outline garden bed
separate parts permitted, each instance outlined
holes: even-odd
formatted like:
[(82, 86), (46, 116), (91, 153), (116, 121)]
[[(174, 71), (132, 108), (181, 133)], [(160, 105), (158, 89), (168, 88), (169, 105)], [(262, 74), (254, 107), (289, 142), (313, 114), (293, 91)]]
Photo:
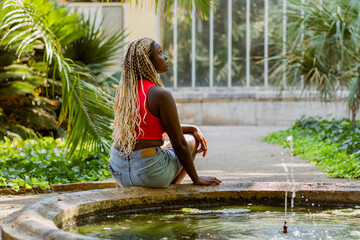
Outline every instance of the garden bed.
[(59, 189), (64, 190), (64, 183), (70, 187), (75, 185), (70, 183), (75, 183), (80, 186), (74, 188), (82, 188), (81, 185), (87, 189), (96, 188), (104, 188), (99, 185), (105, 184), (107, 188), (115, 186), (107, 186), (110, 183), (93, 183), (97, 181), (103, 181), (111, 177), (111, 173), (107, 170), (108, 158), (107, 153), (91, 152), (86, 156), (81, 156), (76, 153), (70, 158), (67, 154), (68, 152), (66, 148), (65, 143), (62, 139), (56, 139), (49, 137), (42, 138), (25, 140), (12, 140), (6, 139), (6, 141), (0, 143), (0, 193), (5, 192), (7, 193), (32, 191), (39, 192), (44, 192)]
[(272, 133), (263, 139), (268, 142), (281, 145), (286, 148), (290, 147), (290, 143), (286, 140), (288, 136), (293, 136), (293, 154), (309, 160), (314, 163), (331, 176), (336, 177), (355, 179), (360, 177), (360, 121), (354, 122), (347, 119), (337, 120), (324, 120), (310, 117), (310, 118), (297, 120), (293, 126), (289, 129)]

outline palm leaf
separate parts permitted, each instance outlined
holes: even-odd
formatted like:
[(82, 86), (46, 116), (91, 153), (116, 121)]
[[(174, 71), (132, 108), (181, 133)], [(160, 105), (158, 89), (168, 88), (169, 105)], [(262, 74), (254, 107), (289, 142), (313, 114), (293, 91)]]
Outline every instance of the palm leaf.
[[(1, 30), (13, 32), (21, 30), (26, 32), (25, 37), (21, 40), (15, 36), (13, 42), (20, 42), (18, 49), (20, 55), (25, 46), (39, 40), (43, 43), (45, 52), (45, 61), (49, 64), (54, 63), (54, 71), (56, 71), (62, 82), (62, 92), (63, 102), (61, 111), (60, 122), (68, 119), (68, 139), (67, 143), (70, 149), (69, 156), (73, 154), (76, 148), (80, 148), (79, 154), (85, 155), (89, 150), (109, 150), (112, 132), (113, 110), (109, 106), (113, 99), (94, 86), (86, 83), (81, 79), (82, 73), (74, 70), (79, 68), (79, 66), (74, 65), (71, 60), (63, 57), (59, 41), (55, 34), (47, 27), (46, 22), (40, 11), (42, 1), (38, 1), (38, 5), (23, 4), (22, 0), (6, 0), (4, 4), (4, 9), (9, 12), (3, 20), (6, 27), (2, 27)], [(21, 24), (23, 23), (17, 15), (22, 14), (22, 18), (27, 24)]]
[(22, 81), (26, 80), (26, 83), (29, 83), (35, 87), (38, 87), (43, 85), (45, 80), (41, 77), (36, 75), (31, 68), (30, 68), (25, 65), (16, 64), (12, 64), (5, 67), (0, 67), (0, 84), (3, 83), (10, 83), (11, 81), (15, 81), (22, 80)]
[(111, 96), (106, 94), (99, 89), (88, 83), (77, 78), (70, 78), (69, 83), (71, 86), (72, 92), (67, 111), (70, 114), (75, 116), (69, 119), (69, 124), (71, 127), (68, 136), (69, 147), (71, 152), (78, 148), (81, 154), (85, 154), (87, 149), (96, 148), (104, 152), (110, 150), (111, 135), (113, 128), (112, 122), (114, 117), (112, 104), (113, 100)]
[[(3, 25), (0, 29), (0, 31), (7, 31), (7, 33), (2, 40), (6, 39), (9, 34), (16, 32), (21, 31), (21, 33), (15, 35), (12, 39), (8, 40), (7, 48), (12, 42), (20, 41), (20, 44), (17, 49), (17, 54), (21, 54), (27, 45), (37, 40), (41, 40), (45, 45), (46, 56), (46, 60), (51, 64), (53, 60), (53, 54), (59, 49), (59, 44), (53, 33), (44, 25), (44, 21), (43, 17), (39, 12), (34, 10), (32, 5), (26, 4), (19, 0), (8, 0), (4, 2), (2, 11), (9, 11), (2, 20)], [(26, 36), (25, 40), (20, 38)]]
[[(127, 35), (125, 30), (118, 33), (112, 34), (108, 33), (107, 29), (102, 30), (102, 29), (96, 27), (96, 14), (94, 18), (91, 22), (90, 18), (82, 20), (81, 27), (83, 29), (85, 29), (85, 34), (80, 38), (72, 42), (68, 45), (64, 47), (65, 52), (64, 53), (65, 56), (71, 59), (78, 64), (82, 66), (86, 66), (84, 70), (88, 69), (88, 72), (97, 75), (105, 71), (109, 67), (110, 67), (116, 64), (110, 61), (115, 59), (116, 55), (118, 55), (125, 45), (125, 39)], [(103, 18), (101, 22), (103, 22)]]
[(0, 98), (4, 98), (22, 95), (30, 94), (34, 94), (35, 86), (27, 82), (21, 81), (12, 81), (10, 82), (5, 84), (1, 86), (0, 93)]

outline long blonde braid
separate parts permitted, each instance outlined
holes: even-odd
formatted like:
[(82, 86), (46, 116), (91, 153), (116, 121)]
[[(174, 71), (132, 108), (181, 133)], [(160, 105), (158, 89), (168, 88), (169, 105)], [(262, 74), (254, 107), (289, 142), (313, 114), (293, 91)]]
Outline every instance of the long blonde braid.
[[(115, 112), (114, 127), (114, 131), (112, 136), (114, 141), (113, 146), (118, 146), (122, 152), (129, 154), (134, 149), (138, 135), (141, 131), (140, 124), (142, 120), (139, 112), (138, 91), (138, 79), (146, 79), (154, 83), (158, 86), (164, 87), (149, 57), (152, 52), (155, 41), (149, 38), (134, 39), (128, 46), (123, 65), (123, 69), (120, 82), (116, 92), (114, 108)], [(139, 130), (139, 133), (136, 132), (136, 126)], [(142, 86), (141, 84), (142, 91), (144, 91)]]

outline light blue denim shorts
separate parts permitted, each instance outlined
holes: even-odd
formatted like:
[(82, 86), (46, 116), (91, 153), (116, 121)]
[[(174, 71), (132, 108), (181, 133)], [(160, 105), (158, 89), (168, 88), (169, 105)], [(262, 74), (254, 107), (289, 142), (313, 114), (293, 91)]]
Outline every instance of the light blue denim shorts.
[(145, 187), (161, 188), (168, 187), (173, 180), (178, 174), (182, 168), (176, 155), (172, 148), (164, 148), (156, 147), (154, 148), (150, 148), (134, 151), (128, 155), (112, 147), (108, 167), (117, 183), (122, 187), (140, 186)]

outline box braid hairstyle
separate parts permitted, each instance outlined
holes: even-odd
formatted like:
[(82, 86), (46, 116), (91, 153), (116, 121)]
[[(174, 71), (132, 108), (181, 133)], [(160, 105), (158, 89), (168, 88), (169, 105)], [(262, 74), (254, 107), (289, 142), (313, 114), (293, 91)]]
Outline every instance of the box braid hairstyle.
[[(163, 85), (154, 66), (149, 58), (154, 48), (155, 41), (149, 38), (134, 39), (129, 45), (125, 57), (121, 79), (117, 88), (114, 107), (115, 112), (114, 127), (113, 135), (112, 136), (114, 141), (113, 146), (119, 146), (120, 150), (126, 154), (129, 154), (134, 148), (138, 137), (142, 132), (140, 125), (142, 120), (139, 111), (140, 108), (138, 98), (138, 79), (146, 79), (154, 83), (158, 86), (163, 87)], [(144, 92), (143, 84), (141, 84), (142, 91)], [(146, 99), (143, 104), (146, 105)], [(140, 130), (137, 133), (136, 128)], [(145, 119), (146, 112), (144, 116)]]

